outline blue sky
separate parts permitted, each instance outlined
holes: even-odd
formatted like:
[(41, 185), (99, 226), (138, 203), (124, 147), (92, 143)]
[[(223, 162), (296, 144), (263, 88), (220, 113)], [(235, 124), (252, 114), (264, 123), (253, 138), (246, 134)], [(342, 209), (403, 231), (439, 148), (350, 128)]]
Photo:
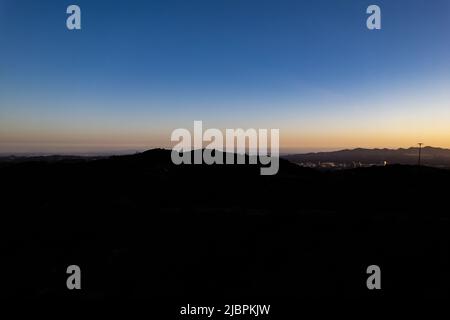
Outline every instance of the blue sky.
[[(203, 120), (206, 127), (233, 128), (279, 128), (282, 149), (328, 149), (350, 147), (396, 147), (412, 145), (421, 139), (431, 145), (450, 147), (450, 36), (450, 2), (446, 0), (347, 1), (329, 0), (288, 1), (276, 0), (93, 1), (42, 1), (0, 0), (0, 152), (43, 152), (134, 149), (170, 145), (170, 131), (180, 127), (191, 128), (194, 120)], [(71, 4), (80, 5), (82, 14), (82, 30), (70, 31), (66, 28), (66, 7)], [(371, 4), (379, 4), (382, 14), (382, 30), (369, 31), (366, 27), (366, 8)]]

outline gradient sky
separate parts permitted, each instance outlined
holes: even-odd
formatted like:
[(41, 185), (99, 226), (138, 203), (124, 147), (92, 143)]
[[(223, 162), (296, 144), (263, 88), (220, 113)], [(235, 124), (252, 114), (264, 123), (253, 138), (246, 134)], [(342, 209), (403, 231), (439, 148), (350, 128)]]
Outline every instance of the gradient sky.
[[(281, 0), (195, 0), (104, 1), (96, 0), (48, 1), (0, 0), (0, 153), (36, 152), (81, 152), (131, 150), (170, 146), (170, 134), (174, 128), (192, 128), (194, 120), (203, 120), (205, 127), (230, 128), (280, 128), (281, 150), (320, 150), (359, 147), (409, 147), (420, 141), (427, 145), (450, 147), (450, 0), (398, 0), (394, 1), (336, 0), (285, 1)], [(82, 31), (69, 31), (66, 27), (66, 7), (71, 4), (80, 5), (82, 13)], [(382, 30), (369, 31), (366, 27), (366, 8), (371, 4), (380, 5), (382, 12)]]

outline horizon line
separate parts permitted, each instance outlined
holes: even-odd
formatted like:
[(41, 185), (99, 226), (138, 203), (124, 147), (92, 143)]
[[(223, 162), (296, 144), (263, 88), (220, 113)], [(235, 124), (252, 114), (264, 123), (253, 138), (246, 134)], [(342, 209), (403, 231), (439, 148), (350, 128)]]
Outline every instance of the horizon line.
[[(63, 151), (32, 151), (10, 152), (6, 151), (4, 152), (0, 152), (0, 157), (8, 157), (13, 156), (22, 157), (45, 156), (86, 156), (84, 157), (93, 156), (112, 156), (129, 155), (138, 153), (142, 153), (147, 151), (160, 149), (165, 150), (173, 150), (169, 147), (148, 147), (146, 148), (136, 148), (101, 150), (87, 150), (71, 151), (67, 150)], [(387, 150), (394, 151), (399, 150), (418, 149), (418, 146), (412, 146), (408, 147), (372, 147), (332, 148), (321, 147), (313, 148), (280, 148), (280, 156), (298, 154), (322, 153), (331, 152), (362, 150)], [(427, 146), (422, 146), (422, 149), (431, 148), (435, 149), (448, 150), (450, 151), (450, 148), (425, 145)], [(189, 150), (188, 152), (193, 151)]]

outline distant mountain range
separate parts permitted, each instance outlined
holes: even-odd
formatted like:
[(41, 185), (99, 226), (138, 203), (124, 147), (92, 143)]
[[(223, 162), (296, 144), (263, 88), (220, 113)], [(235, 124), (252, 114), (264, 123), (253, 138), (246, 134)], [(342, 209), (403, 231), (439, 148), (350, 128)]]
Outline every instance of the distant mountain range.
[[(331, 152), (324, 152), (300, 154), (295, 154), (283, 156), (283, 158), (295, 163), (302, 164), (332, 163), (339, 164), (363, 164), (368, 165), (372, 164), (377, 165), (381, 165), (386, 161), (387, 164), (404, 164), (413, 165), (418, 164), (419, 148), (415, 147), (406, 149), (402, 148), (398, 149), (368, 149), (360, 148), (349, 150), (349, 149)], [(444, 167), (450, 167), (450, 149), (427, 147), (422, 148), (421, 154), (422, 164), (431, 166)]]
[[(375, 165), (394, 164), (417, 165), (419, 156), (419, 150), (416, 146), (411, 148), (387, 149), (368, 149), (362, 148), (350, 149), (328, 152), (322, 152), (284, 155), (280, 157), (293, 163), (306, 166), (319, 167), (321, 166), (326, 167), (332, 166), (349, 168), (354, 167)], [(39, 162), (43, 161), (48, 162), (62, 161), (67, 162), (80, 162), (110, 158), (111, 156), (104, 156), (100, 155), (94, 156), (64, 155), (32, 155), (0, 156), (0, 165), (4, 165), (8, 163), (31, 162)], [(421, 155), (421, 161), (422, 165), (445, 168), (450, 168), (450, 149), (432, 147), (428, 146), (422, 148)], [(153, 149), (145, 152), (120, 156), (124, 159), (147, 157), (151, 153), (153, 161), (154, 153), (170, 154), (170, 150), (157, 149)], [(116, 155), (111, 157), (116, 158)]]

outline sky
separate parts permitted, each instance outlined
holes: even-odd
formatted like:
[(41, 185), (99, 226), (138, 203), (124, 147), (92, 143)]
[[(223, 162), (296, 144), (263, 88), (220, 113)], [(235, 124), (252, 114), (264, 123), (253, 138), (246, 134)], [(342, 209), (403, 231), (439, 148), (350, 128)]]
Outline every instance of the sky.
[[(177, 128), (193, 129), (193, 120), (202, 120), (205, 128), (255, 128), (280, 129), (280, 150), (313, 151), (360, 147), (410, 147), (419, 142), (434, 146), (450, 147), (450, 0), (400, 0), (392, 1), (370, 0), (295, 0), (119, 0), (78, 0), (64, 1), (0, 0), (0, 153), (42, 152), (47, 153), (118, 152), (171, 146), (170, 133)], [(375, 4), (381, 8), (381, 30), (370, 30), (366, 28), (367, 6)], [(67, 30), (67, 6), (75, 4), (81, 8), (81, 30)]]

